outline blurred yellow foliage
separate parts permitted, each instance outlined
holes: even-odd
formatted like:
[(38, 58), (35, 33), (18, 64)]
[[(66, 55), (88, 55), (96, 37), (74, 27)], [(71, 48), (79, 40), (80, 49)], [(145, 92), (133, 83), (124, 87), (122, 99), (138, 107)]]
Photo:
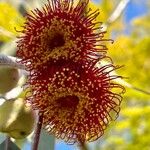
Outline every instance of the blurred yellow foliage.
[[(15, 31), (18, 30), (21, 30), (21, 25), (23, 25), (24, 19), (20, 14), (17, 9), (13, 7), (13, 6), (9, 4), (4, 2), (0, 2), (0, 11), (1, 9), (0, 18), (0, 41), (6, 41), (14, 37), (19, 34)], [(16, 27), (16, 30), (15, 29)]]

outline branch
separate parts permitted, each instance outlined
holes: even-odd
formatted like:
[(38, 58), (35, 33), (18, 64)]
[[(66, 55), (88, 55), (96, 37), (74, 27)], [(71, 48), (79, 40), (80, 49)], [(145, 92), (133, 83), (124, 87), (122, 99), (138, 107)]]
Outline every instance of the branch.
[(88, 148), (86, 144), (84, 143), (80, 143), (80, 150), (88, 150)]
[(8, 56), (1, 54), (0, 55), (0, 66), (6, 66), (15, 68), (25, 70), (26, 67), (22, 64), (18, 63), (17, 62), (17, 61), (21, 60), (15, 57), (9, 56)]
[(38, 150), (38, 147), (40, 138), (40, 134), (42, 126), (43, 120), (43, 114), (41, 114), (39, 113), (37, 124), (37, 126), (35, 132), (34, 142), (33, 145), (32, 150)]
[[(133, 85), (125, 81), (125, 80), (121, 78), (117, 78), (114, 80), (117, 84), (118, 83), (126, 87), (134, 90), (140, 92), (144, 94), (150, 95), (150, 91), (147, 91), (140, 88), (136, 87)], [(104, 61), (102, 60), (101, 62), (96, 64), (96, 67), (99, 67), (97, 68), (102, 67), (106, 65), (109, 65), (109, 62), (108, 61)], [(115, 72), (117, 71), (113, 71), (109, 74), (112, 76), (117, 76), (119, 75)]]
[(9, 148), (10, 141), (10, 137), (7, 136), (5, 142), (5, 150), (9, 150), (10, 146)]
[(126, 7), (127, 5), (130, 1), (131, 0), (124, 0), (120, 1), (120, 2), (110, 17), (108, 18), (107, 23), (107, 24), (111, 24), (113, 22), (118, 18), (119, 18), (119, 17), (122, 13)]
[(130, 1), (131, 0), (121, 0), (120, 2), (112, 13), (110, 17), (107, 19), (106, 23), (105, 23), (102, 25), (103, 29), (101, 30), (106, 31), (108, 26), (109, 25), (116, 21), (120, 16)]
[(124, 86), (128, 88), (130, 88), (134, 90), (145, 94), (150, 95), (150, 91), (147, 91), (140, 88), (136, 87), (131, 84), (130, 84), (122, 79), (116, 79), (116, 83), (117, 82)]

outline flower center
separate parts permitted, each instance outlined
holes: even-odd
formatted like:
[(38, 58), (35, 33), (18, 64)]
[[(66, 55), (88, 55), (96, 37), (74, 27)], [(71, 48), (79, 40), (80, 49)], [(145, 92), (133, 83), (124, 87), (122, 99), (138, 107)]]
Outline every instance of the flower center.
[(62, 34), (56, 33), (54, 35), (49, 38), (48, 44), (50, 49), (52, 49), (63, 46), (65, 43), (64, 36)]
[(74, 109), (72, 108), (76, 108), (76, 106), (77, 106), (79, 102), (79, 98), (77, 96), (73, 95), (69, 95), (65, 97), (61, 97), (57, 99), (57, 101), (60, 107), (65, 108), (69, 109), (68, 108)]

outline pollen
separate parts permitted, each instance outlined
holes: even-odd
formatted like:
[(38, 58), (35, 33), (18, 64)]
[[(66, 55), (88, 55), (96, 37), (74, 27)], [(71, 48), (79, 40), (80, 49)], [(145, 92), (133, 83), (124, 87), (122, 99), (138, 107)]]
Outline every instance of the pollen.
[[(100, 68), (93, 67), (90, 65), (85, 65), (83, 66), (77, 63), (73, 63), (69, 64), (67, 63), (59, 66), (56, 64), (54, 68), (50, 67), (43, 71), (41, 75), (36, 75), (30, 78), (31, 89), (36, 92), (30, 97), (27, 98), (33, 105), (34, 109), (39, 109), (43, 114), (43, 121), (45, 129), (50, 133), (55, 135), (58, 138), (63, 138), (66, 142), (71, 143), (80, 142), (93, 141), (103, 135), (104, 131), (109, 124), (110, 120), (115, 120), (120, 110), (120, 105), (122, 98), (119, 94), (111, 92), (114, 89), (120, 89), (121, 92), (123, 92), (124, 88), (117, 84), (113, 83), (113, 79), (118, 77), (116, 76), (111, 76), (107, 70), (110, 67)], [(51, 73), (53, 69), (53, 75)]]
[(36, 9), (27, 14), (26, 19), (22, 33), (18, 39), (17, 46), (17, 55), (20, 63), (26, 66), (26, 70), (29, 72), (28, 79), (24, 87), (27, 88), (26, 99), (31, 105), (36, 110), (43, 114), (43, 127), (51, 134), (55, 135), (56, 138), (62, 139), (68, 143), (83, 143), (88, 141), (90, 142), (95, 140), (102, 136), (110, 121), (115, 120), (119, 113), (122, 99), (122, 94), (125, 88), (115, 82), (114, 79), (121, 77), (116, 75), (111, 75), (111, 72), (117, 68), (111, 63), (98, 68), (96, 64), (104, 58), (110, 58), (106, 55), (107, 51), (107, 48), (104, 41), (111, 41), (108, 39), (104, 39), (105, 32), (103, 32), (96, 26), (101, 23), (94, 21), (99, 14), (98, 10), (94, 11), (87, 9), (88, 0), (79, 0), (77, 4), (75, 4), (74, 0), (48, 0), (41, 10)]
[[(50, 3), (50, 1), (44, 6), (42, 10), (36, 9), (30, 14), (27, 15), (25, 25), (17, 45), (18, 48), (17, 53), (18, 57), (22, 58), (21, 62), (25, 64), (28, 68), (30, 70), (36, 69), (43, 66), (47, 63), (55, 62), (59, 59), (69, 60), (70, 59), (75, 61), (73, 62), (82, 61), (95, 61), (100, 54), (104, 58), (107, 48), (103, 44), (104, 38), (103, 40), (104, 33), (95, 27), (98, 22), (95, 22), (95, 18), (98, 16), (99, 12), (92, 12), (92, 10), (86, 11), (86, 7), (88, 3), (88, 0), (83, 1), (79, 1), (79, 4), (75, 5), (73, 0), (63, 0), (65, 1), (57, 0), (52, 0)], [(66, 8), (64, 5), (65, 2)], [(96, 43), (99, 42), (99, 44)]]

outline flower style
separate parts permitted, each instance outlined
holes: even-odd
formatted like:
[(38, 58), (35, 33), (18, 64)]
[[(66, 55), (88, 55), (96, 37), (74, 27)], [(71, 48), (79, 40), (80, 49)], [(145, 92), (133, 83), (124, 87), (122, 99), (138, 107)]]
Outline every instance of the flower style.
[[(107, 49), (105, 45), (101, 41), (105, 41), (107, 39), (103, 39), (104, 32), (100, 31), (96, 26), (99, 22), (94, 21), (97, 16), (100, 13), (96, 11), (91, 13), (91, 10), (86, 10), (87, 5), (89, 0), (79, 0), (79, 3), (75, 5), (73, 0), (48, 0), (48, 4), (45, 4), (42, 10), (36, 9), (31, 14), (27, 14), (26, 22), (19, 41), (18, 42), (18, 48), (17, 55), (22, 58), (21, 62), (27, 66), (28, 70), (32, 70), (37, 69), (41, 67), (46, 67), (48, 63), (54, 62), (61, 58), (62, 59), (67, 60), (71, 59), (75, 62), (80, 61), (89, 61), (87, 60), (94, 61), (99, 57), (103, 58), (105, 54)], [(98, 42), (102, 43), (97, 44)]]
[(103, 135), (104, 131), (108, 125), (110, 121), (115, 119), (118, 115), (120, 109), (120, 105), (122, 97), (118, 94), (111, 91), (116, 88), (123, 90), (123, 87), (113, 82), (113, 79), (118, 78), (117, 76), (110, 76), (110, 70), (116, 69), (111, 65), (107, 65), (101, 68), (97, 68), (90, 64), (82, 65), (78, 63), (72, 63), (68, 64), (67, 62), (61, 65), (58, 61), (52, 68), (51, 66), (44, 70), (42, 70), (41, 75), (36, 75), (36, 74), (29, 79), (30, 88), (35, 92), (31, 97), (27, 97), (29, 102), (32, 103), (33, 109), (39, 109), (43, 114), (43, 123), (46, 130), (58, 138), (64, 139), (67, 143), (83, 142), (96, 140), (98, 138)]

